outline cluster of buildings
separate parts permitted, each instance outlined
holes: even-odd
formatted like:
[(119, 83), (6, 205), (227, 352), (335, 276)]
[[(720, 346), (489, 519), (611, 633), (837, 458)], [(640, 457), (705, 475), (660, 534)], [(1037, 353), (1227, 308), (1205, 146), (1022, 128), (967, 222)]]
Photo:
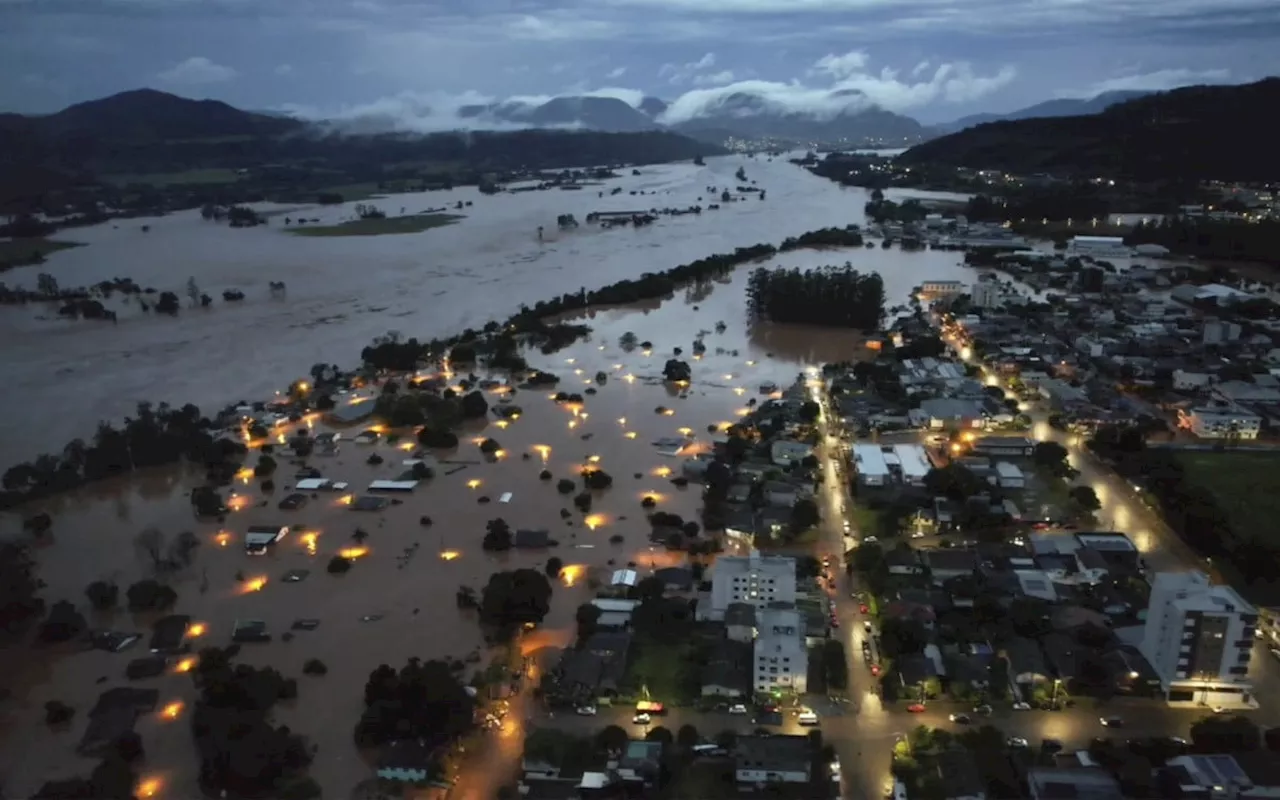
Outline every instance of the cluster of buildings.
[[(1280, 319), (1272, 319), (1277, 296), (1267, 287), (1186, 281), (1181, 268), (1159, 269), (1139, 265), (1120, 270), (1105, 262), (1089, 259), (1051, 278), (1052, 288), (1044, 304), (989, 307), (971, 301), (987, 291), (979, 281), (968, 294), (956, 293), (957, 311), (945, 321), (944, 329), (989, 370), (1049, 400), (1055, 411), (1081, 425), (1131, 421), (1143, 416), (1170, 430), (1203, 439), (1253, 439), (1265, 434), (1280, 414)], [(1023, 270), (1009, 262), (1002, 269)]]

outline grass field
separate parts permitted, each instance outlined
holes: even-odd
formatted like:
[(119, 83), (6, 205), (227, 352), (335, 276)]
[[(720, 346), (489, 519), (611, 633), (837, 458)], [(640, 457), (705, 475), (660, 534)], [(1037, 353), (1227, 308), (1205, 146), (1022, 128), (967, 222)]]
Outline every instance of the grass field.
[(136, 183), (147, 184), (158, 187), (181, 185), (214, 184), (225, 184), (237, 182), (240, 178), (234, 169), (198, 169), (172, 173), (126, 174), (104, 176), (105, 180), (120, 186)]
[(460, 215), (438, 213), (413, 215), (378, 219), (360, 219), (329, 226), (292, 227), (288, 230), (299, 236), (321, 237), (368, 236), (416, 233), (456, 223), (464, 217)]
[(1226, 514), (1233, 530), (1246, 532), (1280, 546), (1280, 530), (1274, 522), (1280, 518), (1280, 452), (1240, 451), (1180, 451), (1178, 457), (1188, 481), (1212, 493), (1220, 509)]
[(0, 271), (42, 263), (48, 255), (61, 250), (82, 246), (78, 243), (48, 240), (49, 239), (28, 239), (0, 240)]

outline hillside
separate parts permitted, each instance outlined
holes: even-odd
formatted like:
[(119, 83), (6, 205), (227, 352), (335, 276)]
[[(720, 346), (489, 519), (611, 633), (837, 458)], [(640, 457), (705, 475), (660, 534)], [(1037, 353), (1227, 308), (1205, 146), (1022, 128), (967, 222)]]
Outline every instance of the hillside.
[(1117, 104), (1148, 95), (1151, 92), (1133, 91), (1113, 91), (1103, 93), (1091, 98), (1062, 98), (1046, 101), (1005, 114), (983, 113), (969, 115), (935, 127), (939, 135), (950, 133), (990, 122), (1023, 120), (1028, 119), (1090, 115), (1100, 113)]
[[(569, 98), (530, 110), (528, 130), (428, 134), (341, 135), (296, 119), (243, 111), (217, 101), (196, 101), (150, 90), (136, 90), (81, 104), (47, 116), (0, 115), (0, 210), (56, 208), (52, 195), (109, 183), (147, 186), (174, 202), (190, 203), (192, 197), (226, 196), (239, 200), (372, 182), (475, 183), (482, 174), (526, 170), (687, 160), (723, 152), (720, 148), (660, 129), (644, 114), (619, 101), (606, 98)], [(556, 127), (578, 113), (627, 130), (615, 134), (586, 130), (537, 130), (534, 126)], [(75, 204), (87, 201), (85, 190), (57, 202)], [(105, 199), (115, 204), (122, 199), (111, 195)]]
[(589, 96), (562, 96), (537, 105), (514, 102), (504, 102), (487, 105), (463, 107), (458, 114), (462, 117), (486, 123), (526, 125), (531, 127), (560, 128), (578, 127), (589, 130), (605, 132), (635, 132), (655, 129), (659, 127), (648, 114), (616, 98)]
[(738, 138), (787, 140), (798, 143), (858, 144), (868, 141), (894, 141), (917, 140), (927, 136), (927, 131), (917, 120), (872, 106), (868, 107), (866, 98), (855, 92), (842, 92), (848, 108), (833, 115), (800, 113), (774, 107), (764, 97), (748, 92), (737, 92), (724, 97), (695, 117), (673, 126), (676, 131), (707, 141), (713, 140), (709, 133), (725, 131)]
[(925, 142), (899, 156), (903, 163), (1000, 170), (1017, 174), (1045, 173), (1062, 176), (1110, 176), (1144, 180), (1176, 178), (1264, 181), (1280, 179), (1280, 155), (1271, 140), (1272, 109), (1280, 103), (1280, 77), (1245, 85), (1188, 87), (1133, 99), (1093, 115), (989, 123)]

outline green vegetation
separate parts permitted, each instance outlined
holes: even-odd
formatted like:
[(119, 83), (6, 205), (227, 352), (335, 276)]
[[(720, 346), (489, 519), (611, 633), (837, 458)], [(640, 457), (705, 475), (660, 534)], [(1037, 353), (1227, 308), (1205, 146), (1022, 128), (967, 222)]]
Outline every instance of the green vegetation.
[(692, 701), (698, 693), (700, 677), (699, 672), (700, 659), (697, 642), (687, 639), (675, 642), (664, 642), (647, 638), (636, 640), (633, 645), (634, 651), (627, 675), (628, 688), (634, 688), (637, 696), (668, 704), (684, 704)]
[(399, 217), (369, 218), (353, 220), (336, 225), (327, 226), (293, 227), (288, 230), (297, 235), (315, 237), (368, 236), (416, 233), (453, 224), (462, 219), (461, 215), (439, 214), (410, 215)]
[(1180, 451), (1176, 459), (1182, 467), (1185, 482), (1209, 492), (1230, 527), (1238, 535), (1248, 532), (1249, 538), (1260, 538), (1273, 548), (1280, 550), (1280, 536), (1273, 522), (1280, 517), (1280, 457), (1273, 452), (1241, 451)]
[(37, 265), (43, 263), (48, 255), (66, 249), (82, 246), (80, 243), (57, 241), (41, 238), (0, 240), (0, 271), (25, 266)]
[(206, 169), (194, 169), (178, 172), (163, 172), (157, 173), (105, 175), (102, 180), (117, 186), (127, 186), (133, 184), (144, 184), (158, 188), (181, 185), (222, 184), (236, 183), (241, 177), (237, 170), (221, 168), (208, 168)]

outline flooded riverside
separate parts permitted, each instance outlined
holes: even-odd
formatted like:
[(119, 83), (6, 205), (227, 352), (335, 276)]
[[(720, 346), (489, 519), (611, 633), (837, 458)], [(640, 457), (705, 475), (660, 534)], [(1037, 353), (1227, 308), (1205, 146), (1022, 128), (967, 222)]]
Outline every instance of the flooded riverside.
[[(723, 428), (742, 415), (765, 382), (786, 386), (809, 365), (856, 357), (866, 349), (860, 336), (848, 331), (745, 323), (747, 265), (723, 279), (677, 292), (672, 299), (567, 315), (594, 328), (591, 337), (553, 355), (528, 354), (531, 365), (561, 376), (559, 387), (517, 392), (518, 419), (473, 421), (460, 431), (457, 451), (434, 451), (443, 461), (434, 477), (380, 512), (354, 512), (339, 494), (319, 493), (298, 511), (278, 510), (296, 471), (282, 455), (273, 493), (249, 476), (236, 480), (237, 508), (222, 524), (193, 520), (188, 493), (204, 476), (174, 468), (94, 485), (0, 516), (0, 536), (21, 537), (21, 517), (48, 510), (53, 532), (34, 547), (47, 602), (68, 598), (83, 609), (85, 585), (102, 578), (124, 586), (151, 574), (148, 558), (132, 545), (136, 533), (152, 525), (170, 537), (192, 530), (202, 542), (190, 567), (165, 577), (180, 596), (174, 610), (206, 626), (196, 646), (228, 644), (236, 620), (263, 620), (273, 641), (243, 645), (238, 662), (273, 666), (299, 681), (299, 698), (277, 704), (272, 716), (319, 746), (310, 771), (329, 797), (343, 797), (373, 773), (352, 742), (366, 678), (379, 663), (402, 666), (408, 657), (464, 659), (479, 652), (463, 677), (489, 662), (473, 612), (455, 608), (459, 585), (480, 589), (495, 570), (543, 566), (551, 555), (564, 561), (546, 621), (525, 645), (528, 650), (563, 646), (571, 640), (575, 608), (593, 594), (589, 584), (614, 567), (672, 565), (684, 555), (651, 546), (642, 499), (653, 496), (659, 509), (697, 520), (699, 486), (673, 486), (683, 457), (710, 447), (709, 425)], [(652, 199), (558, 191), (480, 198), (461, 224), (410, 236), (299, 239), (272, 229), (229, 230), (184, 214), (154, 221), (145, 235), (134, 220), (71, 235), (92, 245), (59, 254), (41, 268), (69, 287), (117, 275), (178, 292), (191, 274), (210, 295), (235, 286), (247, 292), (245, 304), (182, 312), (178, 318), (122, 315), (119, 326), (34, 320), (30, 309), (3, 309), (10, 390), (5, 393), (4, 456), (12, 461), (91, 433), (97, 419), (125, 417), (139, 399), (195, 402), (208, 412), (230, 400), (265, 400), (318, 361), (351, 364), (371, 338), (393, 328), (408, 336), (447, 335), (580, 285), (597, 287), (741, 246), (861, 219), (866, 192), (836, 186), (783, 162), (729, 158), (699, 168), (683, 165), (652, 168), (610, 184), (663, 192)], [(123, 684), (126, 662), (145, 654), (145, 642), (120, 654), (55, 648), (7, 652), (1, 677), (12, 696), (0, 709), (0, 772), (13, 796), (28, 796), (47, 780), (87, 774), (95, 762), (73, 754), (97, 694)], [(163, 798), (197, 797), (195, 753), (186, 717), (197, 696), (180, 663), (170, 673), (135, 684), (160, 690), (159, 710), (138, 720), (147, 758), (141, 774)], [(887, 306), (902, 302), (909, 288), (930, 279), (974, 280), (955, 252), (883, 250), (878, 247), (784, 253), (760, 265), (806, 267), (843, 263), (884, 276)], [(740, 163), (769, 194), (697, 216), (663, 218), (646, 229), (602, 231), (586, 227), (536, 242), (536, 225), (554, 226), (556, 215), (597, 209), (692, 205), (706, 185), (729, 186)], [(409, 436), (395, 443), (354, 444), (360, 426), (344, 429), (338, 456), (308, 462), (359, 495), (371, 480), (396, 478), (414, 447)], [(480, 548), (487, 520), (502, 517), (515, 529), (546, 528), (558, 547), (490, 554)], [(614, 478), (585, 515), (555, 485), (591, 464)], [(292, 531), (265, 556), (247, 556), (242, 538), (248, 525), (289, 525)], [(119, 612), (87, 615), (91, 627), (146, 633), (156, 617)], [(662, 366), (678, 346), (694, 371), (687, 391), (661, 382)], [(380, 200), (388, 212), (469, 196), (461, 191)], [(78, 710), (66, 730), (44, 725), (44, 702), (57, 699)], [(333, 576), (324, 569), (334, 553), (362, 547), (348, 573)], [(485, 781), (500, 781), (514, 751), (504, 745)], [(553, 402), (554, 391), (582, 392), (594, 385), (581, 407)], [(655, 440), (688, 438), (680, 457), (661, 455)], [(326, 663), (327, 676), (304, 677), (300, 667), (310, 657)], [(477, 445), (490, 436), (503, 448), (497, 460), (485, 459)], [(270, 280), (288, 281), (287, 300), (266, 299)], [(618, 341), (628, 331), (654, 348), (626, 351)], [(321, 621), (318, 628), (280, 637), (303, 617)], [(335, 221), (343, 211), (321, 208), (306, 215)], [(695, 359), (690, 346), (705, 331), (706, 353)], [(288, 570), (310, 570), (299, 583), (281, 580)], [(489, 797), (487, 784), (464, 796)]]
[[(835, 185), (781, 159), (727, 157), (709, 160), (704, 168), (688, 164), (654, 166), (580, 191), (555, 190), (484, 196), (471, 186), (446, 192), (392, 195), (373, 201), (391, 215), (472, 202), (460, 223), (419, 233), (362, 237), (301, 237), (283, 231), (284, 216), (305, 217), (327, 225), (352, 218), (354, 205), (277, 210), (269, 226), (238, 229), (203, 220), (195, 209), (156, 219), (117, 220), (100, 226), (65, 231), (55, 237), (88, 245), (56, 253), (43, 265), (10, 270), (0, 277), (7, 285), (35, 288), (38, 273), (49, 273), (64, 289), (125, 276), (146, 287), (175, 292), (187, 306), (185, 287), (190, 276), (214, 301), (212, 309), (184, 309), (177, 318), (139, 312), (136, 301), (108, 303), (119, 312), (119, 323), (61, 320), (53, 303), (0, 308), (0, 332), (6, 344), (0, 357), (8, 385), (0, 401), (0, 459), (10, 464), (92, 434), (98, 419), (118, 420), (132, 413), (138, 401), (194, 402), (207, 412), (237, 400), (263, 397), (320, 362), (351, 365), (369, 340), (392, 329), (427, 340), (509, 315), (520, 306), (584, 287), (595, 288), (743, 246), (771, 243), (814, 229), (863, 221), (867, 191)], [(888, 302), (898, 303), (897, 283), (907, 288), (927, 278), (972, 278), (974, 273), (956, 269), (960, 254), (896, 250), (815, 258), (817, 264), (852, 259), (856, 267), (874, 264), (886, 277)], [(557, 215), (570, 212), (582, 221), (590, 211), (686, 207), (701, 203), (701, 215), (664, 216), (645, 228), (604, 230), (589, 223), (565, 232), (556, 230)], [(720, 199), (705, 192), (708, 186), (733, 188), (739, 165), (766, 194), (706, 210)], [(287, 283), (285, 299), (271, 299), (271, 281)], [(244, 302), (224, 303), (223, 290), (244, 291)], [(546, 241), (538, 242), (537, 227), (544, 225)]]

